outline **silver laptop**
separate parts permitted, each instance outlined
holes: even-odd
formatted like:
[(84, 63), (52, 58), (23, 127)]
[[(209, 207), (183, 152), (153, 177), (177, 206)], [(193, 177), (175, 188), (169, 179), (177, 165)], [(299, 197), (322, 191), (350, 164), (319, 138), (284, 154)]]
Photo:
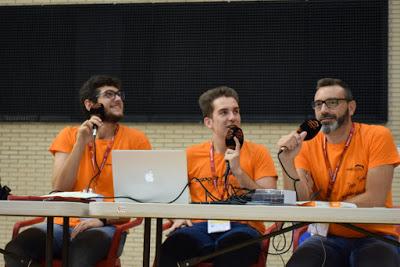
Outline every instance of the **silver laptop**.
[[(184, 150), (112, 150), (112, 166), (115, 202), (171, 203), (169, 202), (189, 204), (189, 191), (187, 185), (187, 167), (186, 154)], [(120, 198), (122, 197), (130, 197), (128, 198)]]

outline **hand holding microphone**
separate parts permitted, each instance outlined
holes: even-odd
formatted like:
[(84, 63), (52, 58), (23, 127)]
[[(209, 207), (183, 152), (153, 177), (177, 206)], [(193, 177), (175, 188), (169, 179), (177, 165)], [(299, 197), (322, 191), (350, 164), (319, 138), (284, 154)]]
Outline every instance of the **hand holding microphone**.
[(309, 140), (315, 137), (318, 133), (322, 125), (318, 120), (314, 119), (310, 119), (303, 122), (296, 131), (294, 131), (289, 134), (284, 136), (279, 140), (277, 144), (279, 149), (280, 149), (279, 154), (283, 152), (283, 151), (287, 152), (287, 156), (296, 156), (300, 150), (303, 141)]
[(224, 175), (225, 179), (229, 174), (229, 172), (231, 168), (230, 162), (232, 162), (233, 168), (235, 169), (240, 166), (240, 149), (243, 144), (244, 140), (244, 136), (242, 130), (242, 129), (235, 125), (230, 125), (227, 133), (225, 139), (225, 144), (227, 148), (227, 150), (225, 153), (226, 170)]
[[(89, 120), (93, 117), (91, 116), (96, 116), (100, 118), (102, 120), (104, 120), (105, 116), (105, 113), (103, 104), (99, 103), (96, 103), (90, 108), (89, 113)], [(93, 124), (93, 129), (92, 134), (94, 138), (96, 137), (98, 128), (97, 124)]]

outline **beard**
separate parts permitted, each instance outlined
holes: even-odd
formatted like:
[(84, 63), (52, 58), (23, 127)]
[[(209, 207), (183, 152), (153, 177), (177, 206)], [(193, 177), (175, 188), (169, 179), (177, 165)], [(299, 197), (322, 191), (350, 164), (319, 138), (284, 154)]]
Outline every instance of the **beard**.
[(347, 109), (346, 111), (342, 116), (338, 117), (335, 115), (329, 114), (325, 115), (321, 115), (319, 119), (320, 120), (327, 118), (331, 119), (335, 119), (335, 121), (333, 122), (322, 122), (322, 125), (321, 130), (324, 134), (328, 134), (336, 130), (349, 121), (349, 112)]
[(105, 116), (103, 120), (105, 122), (116, 123), (120, 121), (123, 117), (123, 114), (119, 115), (116, 115), (112, 113), (107, 110), (105, 112)]

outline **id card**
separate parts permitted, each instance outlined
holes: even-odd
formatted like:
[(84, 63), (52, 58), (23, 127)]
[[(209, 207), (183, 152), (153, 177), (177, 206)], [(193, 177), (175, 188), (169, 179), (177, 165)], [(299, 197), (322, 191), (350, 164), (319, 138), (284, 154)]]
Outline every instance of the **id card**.
[(222, 220), (208, 220), (207, 227), (208, 225), (208, 231), (209, 235), (211, 233), (223, 232), (227, 231), (231, 229), (230, 221)]
[(308, 226), (308, 230), (307, 231), (312, 235), (317, 235), (325, 237), (327, 236), (329, 228), (329, 224), (327, 223), (313, 223)]

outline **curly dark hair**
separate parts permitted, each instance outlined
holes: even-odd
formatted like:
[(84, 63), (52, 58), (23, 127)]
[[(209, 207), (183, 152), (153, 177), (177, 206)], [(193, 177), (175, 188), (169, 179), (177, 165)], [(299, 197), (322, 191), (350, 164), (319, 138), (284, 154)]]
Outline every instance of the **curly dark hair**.
[(85, 115), (86, 113), (86, 116), (88, 112), (85, 107), (84, 101), (87, 99), (91, 100), (95, 103), (97, 103), (98, 88), (105, 86), (113, 86), (119, 89), (120, 91), (121, 87), (121, 81), (117, 78), (112, 76), (106, 75), (96, 75), (92, 76), (84, 83), (80, 89), (79, 94), (81, 107)]

